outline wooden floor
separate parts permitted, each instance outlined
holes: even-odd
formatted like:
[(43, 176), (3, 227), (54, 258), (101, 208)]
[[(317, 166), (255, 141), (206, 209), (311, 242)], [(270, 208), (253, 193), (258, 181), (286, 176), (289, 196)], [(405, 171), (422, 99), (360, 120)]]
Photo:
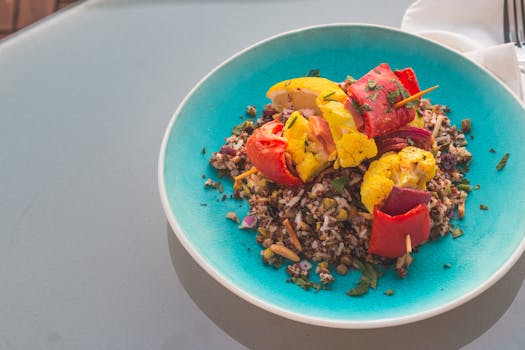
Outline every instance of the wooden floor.
[(62, 8), (71, 5), (79, 0), (0, 0), (0, 39), (44, 17), (49, 15)]

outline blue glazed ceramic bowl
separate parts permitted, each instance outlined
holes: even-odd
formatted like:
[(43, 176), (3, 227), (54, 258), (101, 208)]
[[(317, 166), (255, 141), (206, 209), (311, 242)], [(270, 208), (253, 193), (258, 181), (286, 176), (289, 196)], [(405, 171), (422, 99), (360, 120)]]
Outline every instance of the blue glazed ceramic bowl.
[[(525, 136), (525, 109), (515, 95), (488, 72), (455, 52), (430, 41), (390, 28), (365, 25), (334, 24), (306, 28), (285, 33), (260, 42), (233, 56), (211, 72), (193, 88), (172, 117), (163, 141), (159, 161), (159, 183), (161, 198), (167, 218), (178, 238), (190, 254), (211, 276), (240, 297), (264, 309), (287, 318), (311, 324), (339, 328), (380, 328), (414, 322), (445, 312), (474, 298), (499, 280), (520, 257), (525, 247), (525, 153), (518, 150)], [(433, 102), (450, 105), (452, 122), (458, 125), (463, 118), (471, 118), (473, 139), (469, 141), (469, 149), (474, 155), (468, 178), (481, 188), (468, 196), (465, 219), (454, 223), (465, 231), (462, 237), (453, 240), (450, 235), (421, 247), (406, 279), (399, 279), (391, 268), (380, 280), (378, 288), (361, 297), (353, 298), (345, 294), (359, 279), (360, 272), (353, 272), (343, 277), (339, 276), (330, 291), (308, 292), (286, 282), (287, 276), (284, 268), (277, 270), (262, 264), (254, 233), (238, 229), (235, 223), (224, 218), (227, 212), (234, 211), (241, 217), (248, 211), (247, 203), (230, 199), (221, 202), (219, 192), (205, 188), (202, 174), (217, 180), (217, 172), (207, 164), (211, 152), (218, 150), (250, 103), (260, 110), (268, 101), (264, 93), (275, 82), (304, 75), (312, 68), (320, 69), (322, 76), (337, 81), (343, 80), (347, 75), (360, 76), (384, 61), (395, 67), (413, 67), (423, 88), (437, 84), (441, 87), (429, 95)], [(496, 171), (496, 165), (506, 151), (512, 154), (503, 171)], [(225, 193), (232, 194), (232, 182), (223, 179)], [(394, 296), (386, 296), (383, 292), (389, 289), (395, 290)], [(488, 205), (489, 210), (480, 210), (480, 204)], [(450, 264), (451, 268), (445, 269), (443, 264)], [(488, 152), (492, 147), (497, 153)]]

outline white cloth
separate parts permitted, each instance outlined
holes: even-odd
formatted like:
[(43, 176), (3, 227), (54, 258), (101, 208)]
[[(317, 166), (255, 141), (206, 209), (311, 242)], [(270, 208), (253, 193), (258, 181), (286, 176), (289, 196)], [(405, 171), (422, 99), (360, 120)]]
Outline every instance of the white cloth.
[(519, 96), (523, 98), (522, 77), (517, 60), (514, 43), (503, 44), (503, 0), (416, 0), (406, 11), (401, 26), (403, 30), (420, 35), (448, 46), (488, 69), (502, 81)]

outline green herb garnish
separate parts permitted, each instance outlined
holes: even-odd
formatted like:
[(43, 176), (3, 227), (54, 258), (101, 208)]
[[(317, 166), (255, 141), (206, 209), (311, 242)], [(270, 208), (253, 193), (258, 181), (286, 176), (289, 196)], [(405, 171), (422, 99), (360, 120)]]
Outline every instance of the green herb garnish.
[(479, 190), (480, 189), (480, 185), (478, 184), (476, 184), (473, 188), (473, 190)]
[(379, 93), (380, 92), (376, 92), (371, 95), (367, 97), (372, 101), (376, 99)]
[(455, 239), (463, 235), (463, 230), (459, 228), (456, 228), (451, 231), (452, 238)]
[(338, 100), (333, 98), (329, 98), (332, 96), (337, 92), (333, 91), (327, 94), (328, 95), (323, 96), (323, 100), (326, 101), (335, 101), (337, 102)]
[(292, 277), (286, 281), (295, 284), (305, 290), (309, 290), (312, 288), (317, 292), (320, 290), (325, 290), (329, 289), (327, 286), (314, 282), (308, 279), (307, 277), (301, 275), (297, 277)]
[(201, 154), (204, 154), (202, 155), (206, 154), (206, 149), (204, 146), (201, 151)]
[(235, 135), (240, 135), (247, 127), (251, 127), (253, 124), (254, 123), (250, 120), (245, 121), (237, 125), (232, 129), (232, 133)]
[(481, 204), (480, 205), (480, 210), (488, 210), (489, 208), (487, 205)]
[(464, 191), (469, 192), (472, 190), (472, 186), (470, 185), (470, 181), (466, 178), (465, 177), (457, 184), (456, 185), (457, 188)]
[(357, 286), (349, 290), (346, 294), (349, 296), (355, 297), (356, 296), (360, 296), (366, 294), (368, 291), (370, 286), (369, 282), (365, 281), (366, 280), (361, 279)]
[(373, 90), (377, 88), (377, 82), (374, 80), (368, 80), (367, 83), (367, 88), (368, 92), (369, 90)]
[(498, 164), (497, 163), (496, 169), (499, 171), (501, 171), (506, 165), (508, 159), (510, 155), (510, 153), (505, 153), (504, 155)]
[(409, 97), (410, 97), (410, 95), (403, 85), (398, 81), (396, 80), (395, 82), (398, 87), (399, 91), (400, 89), (401, 96), (405, 99)]
[(366, 103), (364, 104), (363, 105), (363, 109), (367, 111), (371, 111), (372, 110), (371, 106)]
[(352, 99), (352, 103), (353, 107), (357, 110), (360, 115), (363, 115), (363, 107), (360, 105), (359, 104), (355, 99)]
[(362, 273), (360, 280), (356, 287), (349, 290), (346, 294), (350, 296), (359, 296), (367, 293), (370, 287), (371, 288), (375, 289), (377, 286), (378, 277), (382, 274), (376, 270), (374, 266), (366, 262), (356, 261), (357, 266), (358, 265), (359, 269)]
[(336, 190), (339, 194), (343, 194), (344, 190), (344, 188), (349, 181), (349, 177), (347, 176), (343, 176), (333, 179), (331, 182), (331, 184)]
[(449, 269), (453, 266), (449, 263), (445, 263), (444, 265), (443, 263), (443, 268), (445, 269)]
[(397, 89), (395, 90), (387, 93), (387, 99), (390, 105), (394, 105), (395, 104), (397, 99), (400, 95), (401, 94), (399, 89)]
[(318, 69), (312, 69), (307, 73), (306, 77), (319, 77), (320, 75), (320, 70)]
[(416, 100), (411, 101), (406, 104), (405, 106), (406, 108), (410, 108), (417, 107), (419, 104), (419, 100), (416, 99)]
[(491, 153), (496, 153), (496, 150), (494, 148), (490, 148), (489, 151)]
[(394, 295), (394, 290), (392, 289), (387, 289), (389, 290), (385, 290), (383, 294), (388, 295), (386, 296), (390, 296)]
[(470, 192), (472, 190), (472, 186), (465, 184), (457, 184), (456, 187), (461, 190), (468, 192)]
[(294, 124), (298, 118), (297, 114), (292, 121), (291, 121), (289, 125), (288, 123), (287, 129), (290, 129)]
[(344, 80), (348, 83), (351, 84), (356, 82), (357, 80), (350, 75), (347, 75), (346, 79)]

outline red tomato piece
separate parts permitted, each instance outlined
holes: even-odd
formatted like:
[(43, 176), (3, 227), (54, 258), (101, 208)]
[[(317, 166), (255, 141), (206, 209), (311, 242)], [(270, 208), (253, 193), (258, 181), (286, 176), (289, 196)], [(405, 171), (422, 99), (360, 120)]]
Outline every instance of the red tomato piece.
[(287, 186), (297, 186), (304, 183), (290, 172), (287, 166), (285, 155), (285, 151), (288, 143), (286, 139), (282, 136), (284, 124), (275, 120), (265, 124), (256, 130), (248, 139), (246, 146), (247, 155), (253, 165), (265, 176), (276, 183)]
[(368, 252), (381, 256), (389, 258), (396, 258), (403, 255), (407, 252), (406, 245), (406, 234), (410, 235), (412, 247), (414, 247), (422, 243), (428, 239), (430, 231), (430, 215), (428, 207), (422, 203), (402, 214), (393, 216), (386, 214), (376, 207), (373, 214), (372, 231)]
[(394, 73), (400, 81), (401, 83), (407, 90), (410, 95), (413, 95), (421, 91), (415, 74), (412, 68), (408, 67), (400, 70), (395, 70)]
[(308, 119), (308, 123), (309, 129), (312, 135), (321, 143), (326, 154), (329, 155), (336, 150), (336, 148), (329, 126), (328, 122), (323, 118), (316, 116), (310, 116)]

